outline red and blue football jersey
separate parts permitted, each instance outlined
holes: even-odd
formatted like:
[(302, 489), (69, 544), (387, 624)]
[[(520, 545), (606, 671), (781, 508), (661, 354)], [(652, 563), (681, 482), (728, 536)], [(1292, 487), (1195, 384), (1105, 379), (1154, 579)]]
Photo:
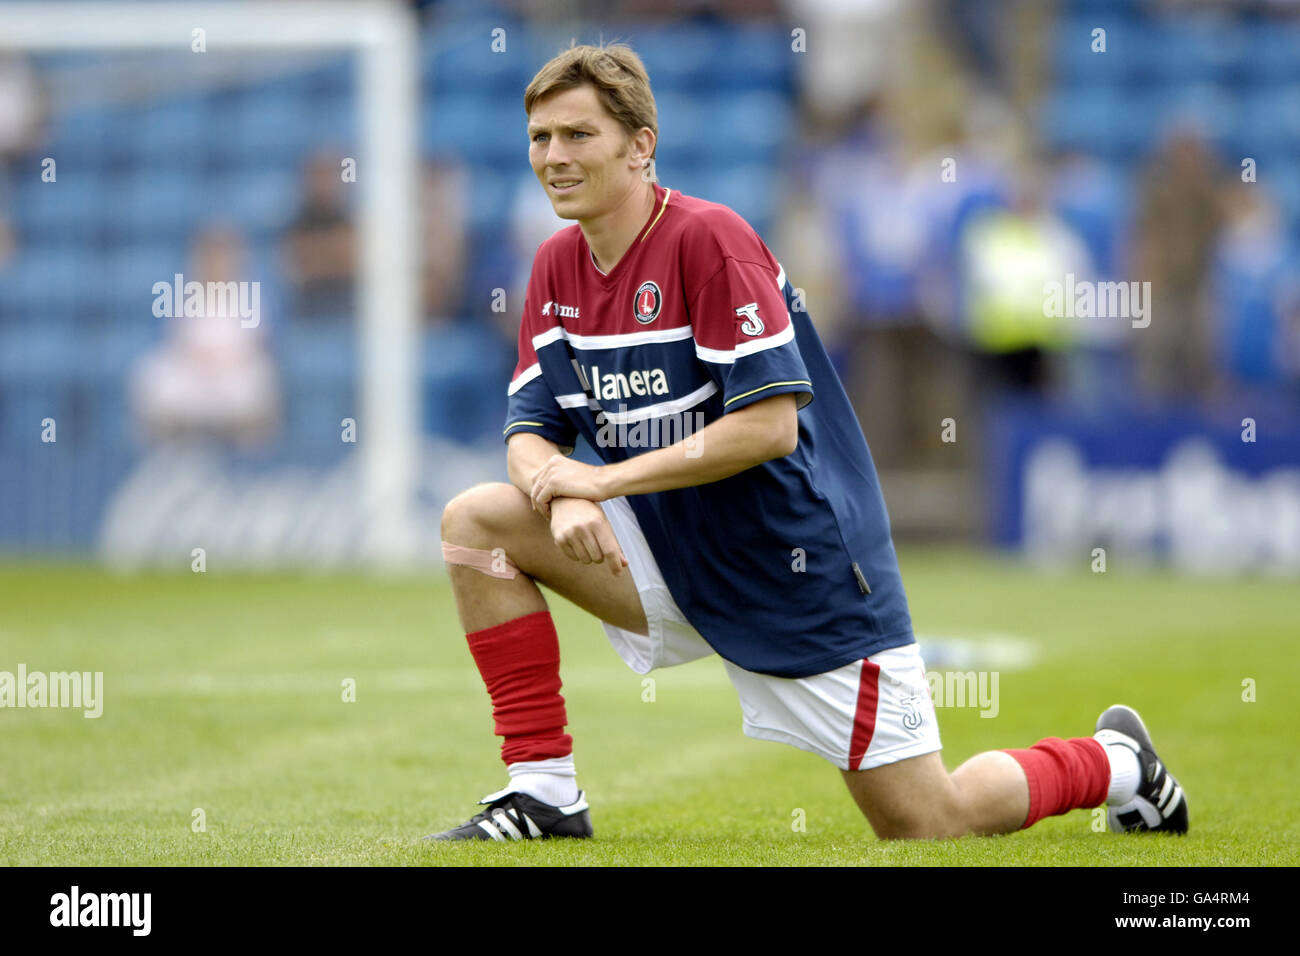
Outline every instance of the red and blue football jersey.
[(779, 264), (751, 227), (729, 208), (655, 186), (656, 206), (640, 235), (608, 275), (599, 271), (578, 225), (561, 230), (539, 247), (530, 276), (519, 340), (519, 363), (510, 384), (505, 436), (532, 431), (569, 450), (581, 434), (607, 464), (689, 438), (718, 417), (779, 393), (795, 393), (799, 409), (799, 447), (791, 454), (710, 484), (627, 497), (673, 597), (691, 624), (721, 656), (748, 670), (790, 678), (820, 673), (914, 640), (879, 481), (858, 421), (813, 326)]

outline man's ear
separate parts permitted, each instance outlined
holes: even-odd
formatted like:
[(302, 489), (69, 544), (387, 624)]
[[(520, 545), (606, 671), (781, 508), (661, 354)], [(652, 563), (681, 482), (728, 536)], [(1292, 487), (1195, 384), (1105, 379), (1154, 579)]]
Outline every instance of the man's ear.
[(657, 142), (657, 138), (654, 132), (647, 127), (643, 127), (630, 137), (629, 163), (633, 168), (644, 169), (649, 165)]

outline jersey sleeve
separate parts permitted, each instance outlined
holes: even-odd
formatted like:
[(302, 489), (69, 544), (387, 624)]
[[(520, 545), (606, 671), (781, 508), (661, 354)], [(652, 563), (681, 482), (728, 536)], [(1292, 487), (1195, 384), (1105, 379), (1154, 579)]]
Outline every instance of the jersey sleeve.
[(548, 329), (542, 327), (540, 310), (536, 305), (531, 283), (526, 296), (518, 343), (518, 362), (507, 390), (508, 403), (503, 439), (508, 442), (511, 436), (523, 432), (534, 433), (553, 442), (566, 454), (572, 453), (577, 437), (577, 428), (557, 402), (544, 374), (533, 340)]
[(813, 399), (813, 386), (797, 346), (783, 291), (769, 265), (728, 257), (714, 275), (702, 285), (690, 310), (698, 357), (723, 392), (724, 412), (735, 411), (751, 403), (783, 393), (797, 393), (797, 406), (801, 408)]

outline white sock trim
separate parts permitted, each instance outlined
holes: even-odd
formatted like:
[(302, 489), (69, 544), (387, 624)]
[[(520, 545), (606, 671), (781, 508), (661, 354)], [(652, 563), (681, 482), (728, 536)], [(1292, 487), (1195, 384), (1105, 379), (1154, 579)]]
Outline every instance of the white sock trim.
[(551, 806), (568, 806), (578, 799), (579, 792), (576, 782), (576, 770), (573, 755), (536, 761), (522, 761), (508, 765), (507, 769), (511, 779), (512, 788)]
[(1134, 750), (1121, 742), (1110, 742), (1102, 736), (1104, 731), (1095, 736), (1102, 743), (1110, 764), (1111, 776), (1107, 799), (1109, 805), (1124, 804), (1134, 799), (1142, 777), (1140, 760)]

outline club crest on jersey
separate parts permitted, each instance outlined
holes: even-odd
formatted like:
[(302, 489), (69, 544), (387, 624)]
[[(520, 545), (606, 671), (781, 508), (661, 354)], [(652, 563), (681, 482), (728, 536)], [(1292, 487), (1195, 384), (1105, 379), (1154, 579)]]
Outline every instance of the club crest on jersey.
[(646, 281), (641, 284), (635, 295), (633, 313), (637, 321), (642, 324), (648, 324), (654, 321), (660, 313), (662, 305), (662, 294), (660, 289), (654, 281)]

